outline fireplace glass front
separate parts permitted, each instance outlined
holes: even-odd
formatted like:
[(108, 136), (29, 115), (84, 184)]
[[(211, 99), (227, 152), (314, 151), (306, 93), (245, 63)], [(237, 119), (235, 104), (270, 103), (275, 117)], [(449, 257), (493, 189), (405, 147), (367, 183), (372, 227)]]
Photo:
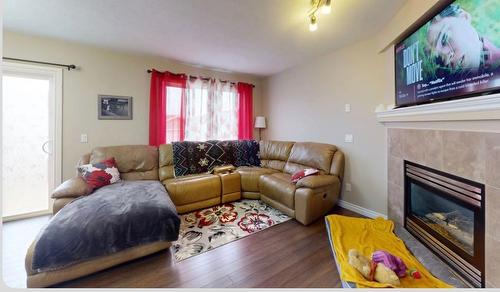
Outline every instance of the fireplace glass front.
[(410, 210), (411, 214), (419, 219), (430, 228), (452, 242), (470, 255), (474, 256), (474, 211), (455, 202), (449, 199), (444, 198), (440, 196), (435, 192), (429, 190), (415, 183), (411, 183), (411, 197)]
[(405, 228), (446, 262), (472, 287), (484, 287), (484, 185), (405, 160)]

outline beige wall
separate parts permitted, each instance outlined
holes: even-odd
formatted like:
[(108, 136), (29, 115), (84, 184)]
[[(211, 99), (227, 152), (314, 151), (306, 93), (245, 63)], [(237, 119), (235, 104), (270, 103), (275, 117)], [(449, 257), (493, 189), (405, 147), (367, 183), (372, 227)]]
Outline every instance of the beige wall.
[[(255, 76), (223, 73), (192, 67), (164, 58), (130, 54), (51, 39), (31, 36), (5, 31), (3, 44), (4, 56), (10, 57), (79, 65), (80, 69), (73, 71), (63, 70), (63, 151), (62, 164), (63, 180), (74, 176), (75, 171), (74, 167), (81, 154), (85, 153), (97, 146), (128, 144), (148, 144), (149, 88), (150, 75), (145, 71), (153, 67), (160, 70), (168, 70), (172, 72), (215, 77), (227, 80), (241, 81), (255, 84), (254, 93), (254, 114), (258, 115), (262, 112), (261, 105), (261, 79)], [(98, 94), (133, 96), (133, 120), (110, 121), (97, 119), (97, 98)], [(80, 144), (80, 136), (83, 132), (88, 134), (88, 144)]]
[[(386, 142), (384, 126), (377, 123), (373, 110), (380, 101), (383, 88), (383, 56), (377, 53), (377, 43), (373, 38), (336, 51), (328, 55), (269, 78), (265, 87), (265, 99), (263, 104), (268, 121), (268, 128), (264, 131), (266, 139), (321, 142), (335, 144), (346, 154), (345, 182), (351, 182), (352, 192), (345, 192), (345, 183), (342, 199), (360, 206), (386, 214), (386, 165), (385, 158)], [(344, 143), (344, 136), (347, 132), (353, 134), (353, 143)], [(344, 106), (348, 102), (351, 106), (351, 113), (344, 112)]]
[[(335, 144), (346, 153), (346, 170), (345, 181), (352, 184), (352, 192), (342, 191), (343, 200), (380, 213), (387, 214), (387, 167), (386, 128), (376, 120), (374, 109), (379, 103), (389, 104), (394, 103), (394, 70), (392, 41), (405, 30), (428, 9), (435, 4), (436, 0), (409, 0), (381, 32), (370, 38), (315, 59), (307, 63), (267, 78), (264, 87), (263, 109), (268, 119), (268, 127), (263, 134), (266, 139), (277, 139), (299, 141), (315, 141)], [(347, 132), (354, 135), (354, 143), (344, 143), (344, 136)], [(352, 110), (349, 114), (343, 111), (345, 103), (351, 104)]]

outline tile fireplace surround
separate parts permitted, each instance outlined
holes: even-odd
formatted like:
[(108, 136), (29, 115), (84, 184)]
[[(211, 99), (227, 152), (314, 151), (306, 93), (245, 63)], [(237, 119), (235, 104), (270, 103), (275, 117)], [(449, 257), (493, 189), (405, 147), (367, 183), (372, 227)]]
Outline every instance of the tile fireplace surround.
[(403, 225), (404, 203), (404, 180), (403, 161), (407, 160), (478, 182), (486, 185), (485, 202), (486, 207), (485, 246), (485, 267), (486, 287), (500, 287), (500, 133), (440, 130), (393, 128), (388, 128), (388, 217)]

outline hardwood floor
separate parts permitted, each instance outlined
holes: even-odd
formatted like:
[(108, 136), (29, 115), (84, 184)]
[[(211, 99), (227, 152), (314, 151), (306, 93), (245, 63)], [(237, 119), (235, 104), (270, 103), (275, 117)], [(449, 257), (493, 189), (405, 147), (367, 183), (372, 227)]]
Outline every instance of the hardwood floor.
[(46, 224), (49, 219), (48, 215), (29, 219), (7, 222), (2, 224), (2, 274), (4, 282), (7, 286), (14, 288), (21, 288), (26, 287), (26, 276), (24, 260), (27, 251), (30, 245), (36, 237), (41, 228)]
[[(278, 287), (340, 287), (340, 279), (330, 250), (324, 221), (320, 219), (309, 226), (303, 226), (294, 219), (196, 256), (177, 263), (169, 251), (164, 251), (139, 259), (78, 279), (60, 284), (55, 287), (79, 288), (100, 287), (149, 287), (153, 288), (174, 287), (209, 287), (213, 288), (232, 287), (248, 288), (253, 287), (267, 288)], [(359, 214), (337, 207), (331, 212), (343, 215), (361, 217)], [(4, 231), (4, 243), (16, 239), (7, 237)], [(24, 256), (20, 261), (24, 262)]]

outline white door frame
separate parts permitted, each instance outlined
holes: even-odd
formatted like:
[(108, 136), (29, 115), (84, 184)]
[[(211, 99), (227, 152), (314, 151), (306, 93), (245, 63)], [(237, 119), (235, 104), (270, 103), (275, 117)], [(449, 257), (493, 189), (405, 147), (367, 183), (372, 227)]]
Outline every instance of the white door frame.
[(27, 218), (52, 213), (53, 205), (53, 200), (50, 196), (51, 192), (61, 183), (62, 175), (62, 87), (63, 76), (62, 68), (13, 62), (8, 62), (4, 61), (2, 64), (2, 75), (18, 75), (24, 77), (39, 77), (51, 79), (49, 93), (49, 111), (53, 112), (49, 117), (49, 137), (52, 137), (53, 142), (51, 146), (53, 158), (49, 166), (49, 195), (48, 200), (49, 206), (49, 210), (18, 215), (2, 217), (2, 221), (8, 221)]

